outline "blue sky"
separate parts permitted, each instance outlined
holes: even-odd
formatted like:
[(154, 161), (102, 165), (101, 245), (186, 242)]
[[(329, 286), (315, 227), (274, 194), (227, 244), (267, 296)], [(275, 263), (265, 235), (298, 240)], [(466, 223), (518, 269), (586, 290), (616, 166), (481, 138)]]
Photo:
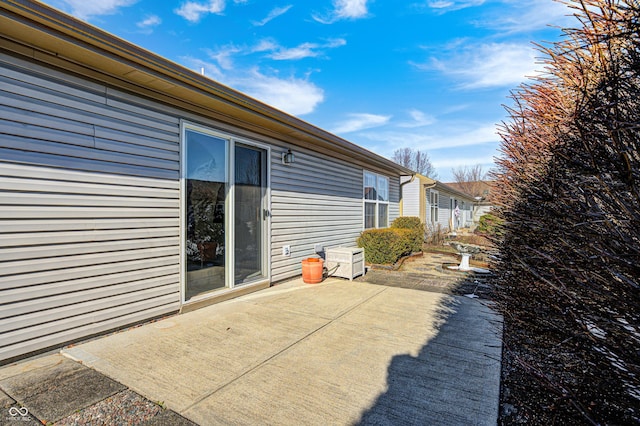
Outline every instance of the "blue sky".
[(46, 0), (47, 4), (69, 13), (111, 33), (198, 72), (204, 67), (205, 75), (390, 159), (396, 149), (407, 147), (428, 151), (441, 181), (451, 181), (451, 167), (480, 164), (488, 171), (499, 146), (496, 126), (508, 117), (502, 104), (510, 104), (509, 92), (541, 70), (533, 44), (558, 40), (560, 33), (557, 27), (577, 25), (567, 7), (552, 0), (348, 0), (282, 1), (244, 0)]

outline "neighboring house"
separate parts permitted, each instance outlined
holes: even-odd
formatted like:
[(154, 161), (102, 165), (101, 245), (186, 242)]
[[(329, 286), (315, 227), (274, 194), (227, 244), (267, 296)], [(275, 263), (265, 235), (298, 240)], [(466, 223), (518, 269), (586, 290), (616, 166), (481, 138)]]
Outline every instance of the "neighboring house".
[(473, 225), (474, 198), (445, 184), (430, 178), (418, 174), (414, 176), (402, 176), (401, 181), (402, 193), (401, 200), (401, 216), (418, 216), (426, 226), (427, 232), (432, 232), (439, 229), (445, 232), (454, 232), (460, 228), (467, 228)]
[(36, 1), (0, 1), (0, 362), (174, 312), (185, 311), (262, 288), (301, 273), (301, 260), (327, 247), (354, 245), (363, 228), (386, 226), (399, 215), (400, 177), (411, 171), (318, 128)]
[(471, 182), (460, 183), (454, 182), (445, 184), (448, 186), (462, 192), (467, 193), (473, 196), (475, 201), (475, 205), (473, 213), (473, 222), (477, 224), (482, 215), (490, 213), (494, 205), (492, 198), (493, 187), (494, 181), (473, 181)]

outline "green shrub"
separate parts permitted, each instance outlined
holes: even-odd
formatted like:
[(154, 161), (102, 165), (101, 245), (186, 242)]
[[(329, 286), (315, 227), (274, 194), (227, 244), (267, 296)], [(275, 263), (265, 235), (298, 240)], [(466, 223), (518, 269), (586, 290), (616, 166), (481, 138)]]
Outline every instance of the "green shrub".
[(484, 234), (490, 236), (495, 235), (498, 227), (502, 224), (502, 220), (496, 216), (490, 213), (484, 215), (480, 217), (478, 226), (475, 231), (480, 234)]
[(401, 257), (411, 253), (415, 243), (411, 240), (415, 237), (415, 231), (406, 229), (390, 228), (384, 229), (372, 229), (363, 231), (357, 241), (358, 247), (365, 248), (365, 261), (369, 263), (378, 264), (392, 264), (398, 261)]
[(407, 217), (399, 217), (395, 219), (391, 225), (391, 228), (396, 229), (401, 229), (411, 231), (406, 235), (410, 240), (410, 252), (421, 252), (425, 235), (425, 228), (419, 217)]
[(399, 217), (394, 220), (391, 225), (392, 228), (415, 229), (424, 230), (424, 226), (418, 217), (405, 216), (407, 217)]

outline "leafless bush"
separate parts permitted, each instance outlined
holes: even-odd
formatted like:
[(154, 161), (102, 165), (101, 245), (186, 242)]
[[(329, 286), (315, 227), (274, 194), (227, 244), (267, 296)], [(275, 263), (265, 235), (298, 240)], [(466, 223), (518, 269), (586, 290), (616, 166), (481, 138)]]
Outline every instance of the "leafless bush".
[(505, 330), (521, 336), (507, 345), (514, 367), (537, 380), (539, 396), (528, 401), (516, 401), (523, 412), (543, 411), (541, 421), (561, 423), (578, 419), (589, 423), (640, 424), (640, 3), (633, 0), (570, 0), (582, 27), (566, 30), (563, 41), (540, 49), (545, 57), (546, 75), (513, 93), (514, 106), (508, 109), (511, 119), (502, 126), (502, 156), (496, 175), (497, 214), (504, 220), (499, 246), (500, 255), (496, 265), (501, 306), (505, 315)]
[(438, 245), (442, 245), (446, 239), (446, 233), (442, 227), (439, 223), (435, 225), (429, 225), (425, 236), (425, 241), (427, 244), (436, 246)]

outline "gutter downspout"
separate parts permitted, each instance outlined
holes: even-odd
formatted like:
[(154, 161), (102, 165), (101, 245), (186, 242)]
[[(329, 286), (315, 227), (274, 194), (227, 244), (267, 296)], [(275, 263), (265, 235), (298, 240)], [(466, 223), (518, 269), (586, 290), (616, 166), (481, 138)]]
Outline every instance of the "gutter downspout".
[(410, 180), (402, 183), (400, 185), (401, 190), (403, 186), (414, 181), (416, 176), (415, 172), (413, 175), (412, 173)]
[[(421, 190), (425, 192), (425, 200), (428, 205), (430, 202), (429, 196), (426, 194), (426, 190), (436, 187), (437, 183), (434, 179), (434, 183), (429, 185), (425, 185), (423, 189)], [(426, 211), (425, 213), (425, 240), (426, 242), (427, 234), (427, 227), (429, 226), (427, 222)]]

